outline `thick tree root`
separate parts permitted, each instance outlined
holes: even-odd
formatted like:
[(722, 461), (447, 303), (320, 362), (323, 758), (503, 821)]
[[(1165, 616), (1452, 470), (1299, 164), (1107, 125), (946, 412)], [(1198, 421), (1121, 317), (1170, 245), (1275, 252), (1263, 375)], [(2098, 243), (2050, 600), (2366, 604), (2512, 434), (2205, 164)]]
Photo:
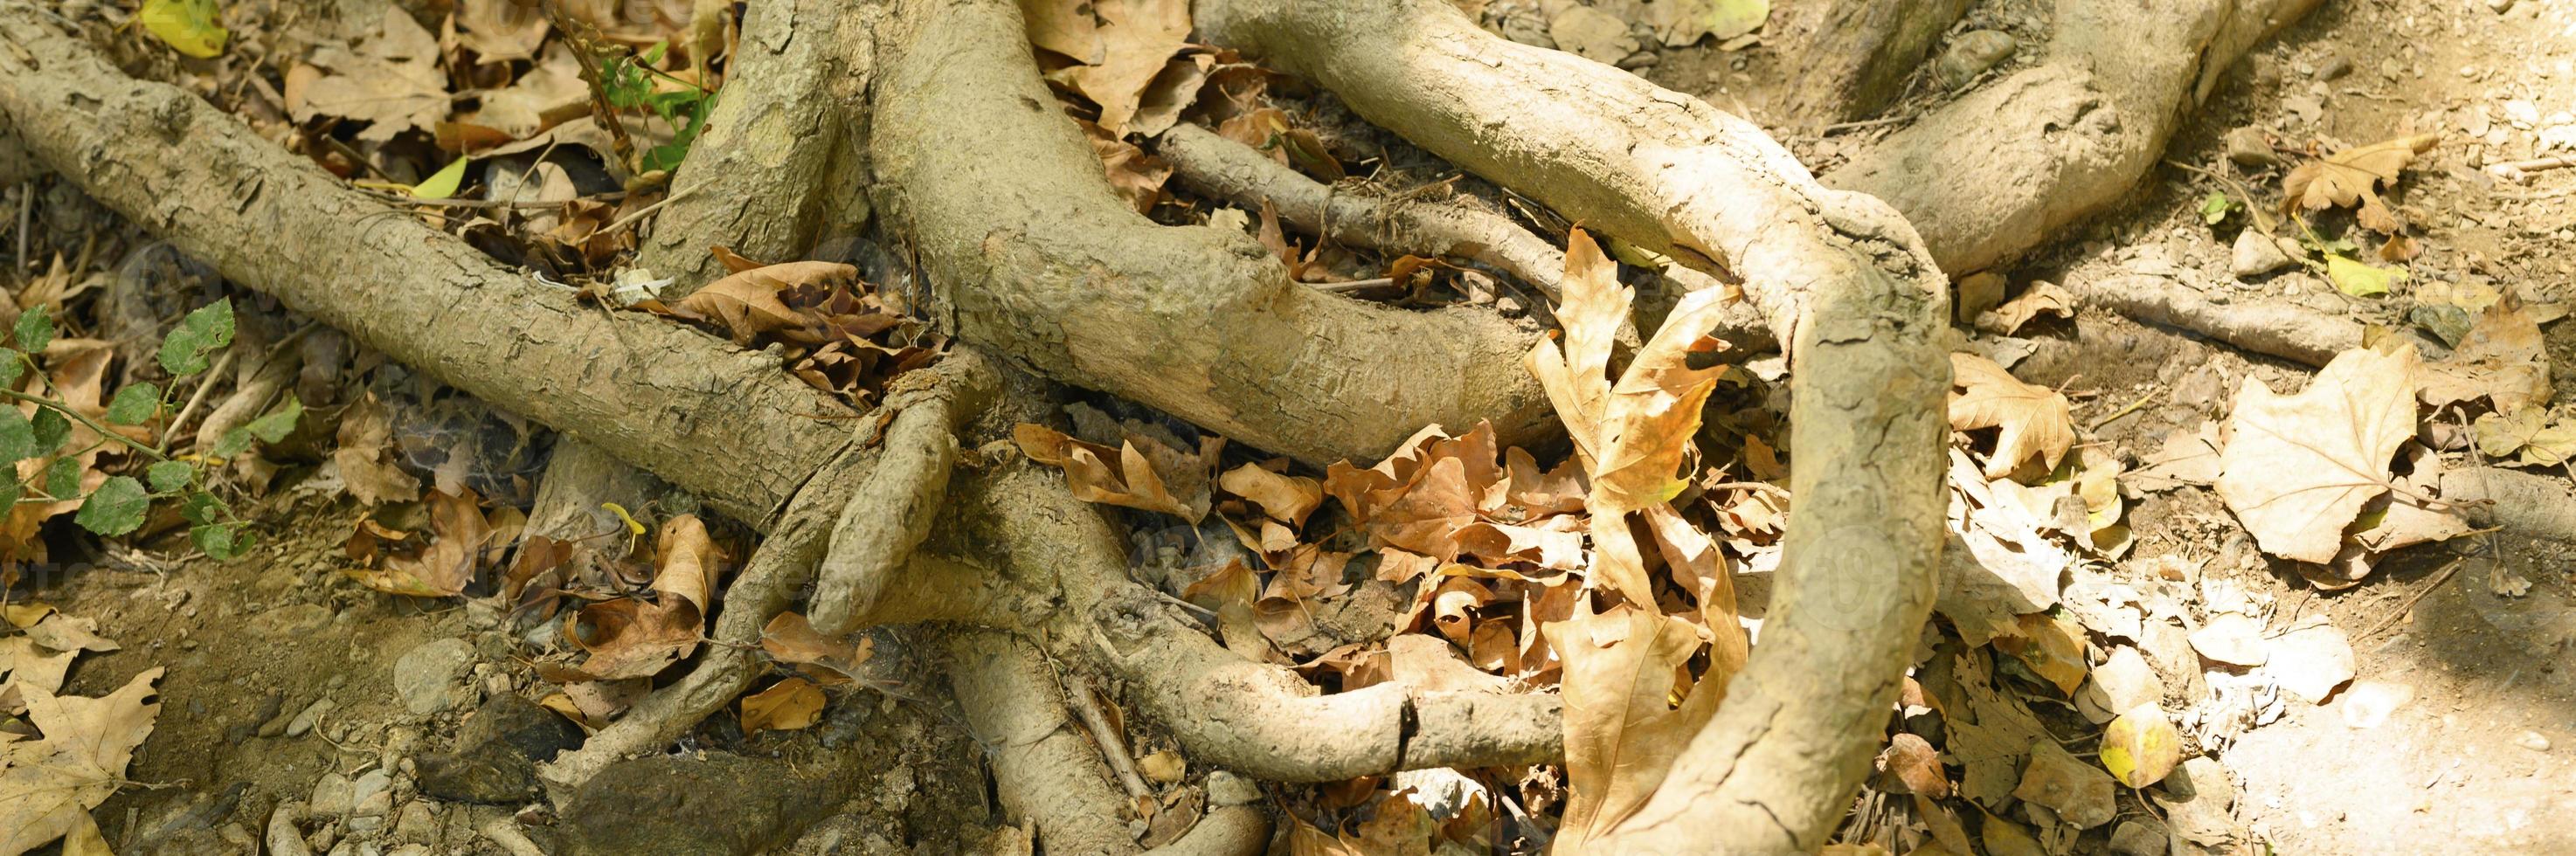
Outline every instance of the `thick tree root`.
[(2115, 206), (2152, 168), (2188, 109), (2206, 98), (2224, 70), (2254, 44), (2312, 9), (2320, 0), (2057, 0), (2047, 60), (1984, 86), (1868, 148), (1823, 177), (1827, 185), (1875, 194), (1908, 218), (1943, 269), (1959, 275), (1978, 271), (2020, 254), (2054, 236), (2059, 227)]
[(2360, 324), (2287, 303), (2218, 304), (2207, 300), (2199, 291), (2161, 276), (2123, 275), (2096, 281), (2069, 280), (2068, 286), (2082, 301), (2144, 322), (2176, 328), (2203, 335), (2244, 350), (2293, 360), (2311, 366), (2323, 366), (2338, 353), (2362, 346), (2362, 329)]
[(1750, 119), (1805, 135), (1819, 132), (1826, 125), (1861, 118), (1895, 101), (1933, 44), (1966, 11), (1968, 0), (1821, 0), (1775, 6), (1763, 29), (1764, 52), (1756, 52), (1745, 71), (1757, 84), (1745, 95)]
[(1382, 456), (1423, 424), (1466, 425), (1489, 418), (1505, 439), (1530, 437), (1549, 426), (1543, 397), (1518, 360), (1536, 336), (1483, 310), (1464, 308), (1418, 313), (1355, 301), (1293, 284), (1280, 263), (1249, 236), (1201, 226), (1166, 227), (1145, 219), (1112, 193), (1094, 152), (1042, 83), (1015, 6), (1003, 0), (951, 3), (911, 0), (884, 34), (871, 140), (880, 212), (910, 237), (962, 336), (1059, 379), (1152, 405), (1240, 442), (1314, 462)]
[(26, 139), (41, 160), (90, 195), (243, 285), (258, 289), (388, 355), (487, 401), (612, 452), (687, 489), (730, 517), (764, 528), (813, 474), (843, 454), (850, 409), (780, 370), (775, 359), (657, 319), (583, 306), (571, 291), (504, 269), (469, 246), (346, 185), (179, 88), (129, 78), (24, 0), (0, 1), (0, 122), (45, 130)]
[(1598, 63), (1505, 41), (1477, 28), (1445, 2), (1202, 0), (1195, 7), (1203, 33), (1322, 83), (1367, 118), (1458, 164), (1617, 236), (1742, 282), (1793, 360), (1793, 512), (1771, 621), (1716, 717), (1698, 734), (1652, 801), (1601, 845), (1617, 851), (1814, 850), (1842, 819), (1884, 723), (1917, 629), (1929, 611), (1941, 539), (1940, 463), (1947, 364), (1938, 344), (1947, 314), (1945, 283), (1907, 224), (1875, 199), (1824, 189), (1789, 155), (1748, 123)]
[(2576, 544), (2576, 495), (2571, 495), (2568, 480), (2499, 468), (2479, 467), (2443, 472), (2439, 484), (2443, 500), (2458, 504), (2470, 521), (2481, 526), (2501, 526), (2514, 533)]
[(865, 617), (881, 613), (881, 601), (891, 579), (908, 566), (914, 547), (924, 539), (944, 497), (958, 448), (953, 432), (961, 420), (953, 418), (945, 401), (933, 401), (898, 412), (885, 429), (884, 452), (839, 513), (819, 575), (820, 584), (810, 606), (810, 618), (817, 631), (833, 637), (853, 631)]
[[(849, 455), (822, 470), (794, 500), (724, 594), (709, 644), (688, 676), (645, 697), (623, 717), (590, 737), (581, 748), (564, 753), (539, 769), (551, 795), (567, 796), (601, 769), (622, 758), (668, 746), (705, 717), (735, 700), (764, 667), (757, 647), (768, 620), (789, 608), (822, 561), (838, 521), (854, 505), (876, 499), (862, 492), (881, 460), (941, 455), (934, 449), (896, 447), (894, 434), (877, 435), (878, 417), (858, 422), (869, 435), (853, 443)], [(956, 424), (982, 412), (996, 394), (998, 381), (991, 367), (971, 351), (959, 351), (928, 371), (905, 375), (905, 385), (890, 391), (885, 407), (896, 410), (892, 423), (935, 424), (935, 437), (916, 429), (905, 433), (902, 441), (943, 448)], [(935, 605), (898, 599), (898, 611), (971, 615), (945, 598)], [(905, 592), (947, 596), (948, 590), (915, 588)], [(955, 579), (951, 575), (923, 574), (925, 579)]]

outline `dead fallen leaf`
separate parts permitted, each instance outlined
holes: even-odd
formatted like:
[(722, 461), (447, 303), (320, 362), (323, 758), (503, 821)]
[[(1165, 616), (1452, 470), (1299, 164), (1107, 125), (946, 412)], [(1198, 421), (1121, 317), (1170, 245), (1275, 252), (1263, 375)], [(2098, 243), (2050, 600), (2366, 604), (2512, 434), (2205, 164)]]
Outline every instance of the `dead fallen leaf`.
[[(1564, 852), (1580, 852), (1584, 843), (1612, 830), (1642, 806), (1662, 782), (1675, 759), (1717, 707), (1724, 688), (1708, 681), (1692, 686), (1683, 679), (1683, 666), (1700, 648), (1699, 634), (1689, 621), (1622, 604), (1606, 612), (1548, 624), (1542, 630), (1564, 664), (1562, 678), (1569, 797), (1554, 847)], [(1675, 694), (1684, 694), (1679, 707), (1667, 703)]]
[(854, 643), (825, 637), (813, 629), (805, 614), (783, 611), (764, 627), (761, 638), (761, 648), (774, 659), (784, 663), (818, 666), (851, 678), (859, 678), (858, 667), (872, 656), (873, 640), (864, 636)]
[(819, 721), (821, 711), (826, 703), (826, 696), (815, 684), (800, 677), (789, 677), (757, 693), (742, 699), (740, 706), (740, 726), (746, 737), (765, 731), (776, 730), (798, 730), (809, 727)]
[(2548, 403), (2552, 395), (2549, 364), (2539, 324), (2524, 312), (2518, 300), (2507, 298), (2483, 309), (2448, 358), (2423, 364), (2421, 400), (2434, 407), (2480, 398), (2487, 398), (2499, 412), (2511, 412)]
[(1937, 751), (1921, 737), (1910, 733), (1900, 732), (1893, 735), (1874, 763), (1876, 769), (1901, 786), (1904, 792), (1938, 799), (1947, 798), (1952, 788), (1946, 769), (1939, 763)]
[(157, 667), (141, 673), (119, 689), (103, 697), (58, 696), (37, 686), (24, 689), (28, 720), (43, 737), (0, 743), (0, 853), (23, 853), (70, 834), (90, 823), (89, 812), (126, 784), (125, 771), (134, 751), (152, 732), (161, 704), (145, 701), (158, 693), (154, 686), (164, 671)]
[(1963, 431), (1992, 427), (2001, 428), (1995, 450), (1983, 470), (1989, 479), (2004, 477), (2028, 458), (2038, 456), (2052, 470), (2074, 443), (2075, 435), (2068, 400), (2060, 392), (2020, 382), (2000, 365), (1985, 357), (1966, 353), (1952, 353), (1954, 389), (1947, 406), (1952, 429)]
[(1252, 501), (1269, 517), (1293, 527), (1302, 526), (1307, 516), (1321, 504), (1324, 494), (1321, 484), (1312, 478), (1286, 475), (1256, 464), (1246, 463), (1224, 473), (1218, 480), (1218, 486), (1229, 493)]
[(701, 521), (690, 514), (666, 520), (657, 536), (653, 601), (630, 596), (584, 606), (568, 630), (576, 643), (591, 655), (577, 669), (591, 681), (650, 677), (694, 652), (704, 634), (703, 626), (722, 558)]
[(439, 51), (436, 38), (407, 15), (382, 15), (382, 31), (352, 46), (327, 42), (316, 49), (309, 62), (328, 71), (300, 87), (301, 105), (290, 104), (295, 119), (301, 123), (322, 115), (370, 123), (356, 134), (359, 141), (386, 142), (407, 129), (430, 130), (448, 114), (450, 102), (446, 78), (437, 65)]
[(856, 267), (839, 263), (806, 261), (781, 263), (731, 274), (693, 293), (672, 307), (674, 314), (687, 319), (716, 323), (729, 332), (736, 345), (747, 345), (760, 334), (803, 325), (803, 318), (779, 299), (782, 290), (856, 279)]
[(384, 529), (371, 519), (362, 519), (346, 546), (351, 558), (365, 564), (344, 572), (368, 587), (389, 593), (425, 597), (446, 597), (462, 593), (473, 581), (489, 547), (496, 547), (493, 529), (473, 490), (459, 486), (457, 494), (433, 490), (425, 500), (429, 508), (430, 526), (426, 545), (412, 544), (409, 534)]
[(1164, 196), (1163, 187), (1174, 171), (1170, 164), (1111, 134), (1105, 129), (1091, 122), (1080, 122), (1102, 164), (1112, 190), (1139, 214), (1149, 213)]
[(1189, 4), (1184, 0), (1097, 0), (1089, 5), (1099, 22), (1091, 32), (1092, 43), (1081, 35), (1079, 25), (1070, 20), (1082, 12), (1046, 14), (1047, 39), (1077, 50), (1097, 44), (1097, 60), (1069, 55), (1085, 63), (1064, 75), (1073, 88), (1101, 107), (1099, 124), (1115, 136), (1124, 136), (1140, 108), (1146, 91), (1167, 64), (1186, 44), (1191, 27)]
[(537, 49), (543, 44), (552, 27), (538, 5), (517, 0), (458, 0), (454, 8), (454, 19), (459, 44), (476, 52), (478, 65), (535, 58)]
[[(524, 140), (566, 121), (585, 116), (590, 108), (588, 87), (581, 79), (579, 65), (570, 48), (559, 42), (536, 65), (505, 87), (481, 95), (479, 109), (461, 118), (462, 123), (493, 129), (511, 140)], [(482, 0), (504, 6), (519, 7), (509, 0)]]
[(418, 479), (403, 470), (394, 460), (390, 410), (371, 391), (343, 410), (337, 432), (338, 444), (331, 456), (350, 496), (369, 506), (419, 499), (420, 485)]
[(2050, 314), (2062, 318), (2073, 318), (2076, 302), (2072, 294), (2056, 284), (2044, 281), (2035, 281), (2019, 295), (1991, 310), (1981, 313), (1975, 318), (1974, 325), (1979, 331), (1999, 335), (2010, 335), (2039, 314)]
[(2321, 704), (2335, 689), (2354, 678), (2355, 661), (2353, 650), (2344, 632), (2322, 616), (2311, 615), (2268, 641), (2269, 655), (2265, 668), (2288, 694), (2311, 704)]
[(2283, 179), (2285, 209), (2294, 206), (2310, 210), (2359, 205), (2358, 220), (2365, 228), (2385, 234), (2403, 230), (2403, 224), (2375, 193), (2374, 187), (2394, 183), (2415, 155), (2430, 150), (2440, 139), (2436, 133), (2400, 137), (2346, 150), (2293, 168)]
[(1210, 473), (1220, 456), (1224, 440), (1207, 436), (1196, 456), (1174, 450), (1149, 436), (1131, 432), (1117, 449), (1085, 442), (1044, 426), (1023, 423), (1014, 429), (1014, 441), (1032, 460), (1064, 469), (1069, 489), (1076, 499), (1171, 514), (1196, 522), (1204, 518), (1211, 506)]
[(2415, 434), (2417, 357), (2411, 345), (2401, 345), (2394, 354), (2359, 348), (2336, 356), (2297, 396), (2281, 396), (2252, 376), (2245, 380), (2228, 421), (2229, 438), (2215, 490), (2268, 554), (2320, 564), (2334, 558), (2346, 529), (2371, 499), (2386, 491), (2390, 482), (2389, 463), (2398, 446)]

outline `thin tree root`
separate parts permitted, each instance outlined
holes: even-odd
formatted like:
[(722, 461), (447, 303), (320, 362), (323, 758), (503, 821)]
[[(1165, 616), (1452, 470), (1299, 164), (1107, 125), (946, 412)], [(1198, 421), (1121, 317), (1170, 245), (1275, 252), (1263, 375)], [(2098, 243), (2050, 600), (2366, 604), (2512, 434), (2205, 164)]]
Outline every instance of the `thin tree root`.
[(958, 448), (948, 401), (934, 398), (899, 412), (885, 429), (884, 452), (840, 512), (819, 572), (820, 585), (810, 604), (810, 618), (816, 630), (830, 637), (857, 630), (860, 620), (876, 612), (891, 577), (907, 566), (914, 548), (926, 536), (944, 497)]
[(2312, 366), (2323, 366), (2338, 353), (2362, 346), (2361, 325), (2294, 305), (2278, 303), (2219, 304), (2209, 301), (2197, 290), (2166, 278), (2149, 275), (2123, 275), (2095, 281), (2070, 280), (2066, 285), (2085, 303), (2111, 310), (2142, 322), (2176, 328), (2215, 339), (2244, 350), (2288, 359)]
[(1061, 682), (1069, 707), (1076, 715), (1120, 784), (1132, 798), (1144, 798), (1152, 793), (1139, 772), (1124, 737), (1111, 722), (1093, 694), (1091, 687), (1080, 676), (1064, 675)]
[(951, 685), (971, 731), (986, 748), (1000, 802), (1009, 819), (1034, 822), (1040, 847), (1046, 852), (1097, 854), (1139, 853), (1125, 821), (1134, 808), (1111, 787), (1108, 772), (1090, 740), (1081, 734), (1057, 692), (1052, 670), (1031, 647), (1002, 633), (961, 632), (949, 636)]

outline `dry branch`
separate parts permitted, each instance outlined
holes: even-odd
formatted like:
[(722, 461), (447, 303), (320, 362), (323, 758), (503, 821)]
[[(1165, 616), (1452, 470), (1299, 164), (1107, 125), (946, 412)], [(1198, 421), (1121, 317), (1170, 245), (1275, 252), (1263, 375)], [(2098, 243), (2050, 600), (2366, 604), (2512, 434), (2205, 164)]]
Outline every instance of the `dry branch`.
[(1289, 282), (1284, 266), (1247, 235), (1200, 226), (1167, 227), (1145, 219), (1113, 194), (1093, 149), (1056, 104), (1040, 78), (1013, 3), (983, 0), (939, 5), (935, 12), (896, 15), (873, 98), (872, 148), (880, 212), (911, 239), (964, 340), (981, 343), (1055, 378), (1152, 405), (1246, 444), (1316, 462), (1381, 456), (1423, 424), (1465, 425), (1490, 418), (1507, 441), (1546, 430), (1544, 399), (1517, 360), (1536, 334), (1476, 308), (1413, 313), (1327, 294)]
[(24, 0), (0, 1), (0, 123), (46, 130), (26, 140), (39, 158), (85, 192), (241, 284), (270, 294), (393, 358), (491, 403), (590, 442), (696, 493), (719, 512), (764, 527), (813, 473), (843, 453), (849, 408), (780, 371), (775, 359), (648, 316), (609, 313), (577, 303), (573, 291), (506, 270), (463, 243), (347, 185), (179, 88), (129, 78)]
[(2223, 71), (2256, 42), (2309, 11), (2319, 0), (2058, 0), (2047, 59), (1970, 93), (1865, 150), (1823, 177), (1828, 185), (1879, 195), (1907, 217), (1944, 270), (1959, 274), (1982, 270), (2037, 246), (2062, 226), (2119, 204), (2154, 165), (2188, 109), (2205, 99)]
[(2110, 309), (2137, 320), (2172, 327), (2214, 338), (2240, 349), (2290, 359), (2311, 366), (2322, 366), (2341, 352), (2362, 346), (2362, 329), (2360, 324), (2294, 305), (2277, 303), (2223, 304), (2211, 302), (2197, 290), (2167, 278), (2149, 275), (2120, 275), (2097, 281), (2068, 281), (2069, 289), (2090, 305)]
[(1726, 703), (1677, 763), (1671, 777), (1610, 848), (1648, 853), (1697, 849), (1814, 850), (1841, 819), (1866, 767), (1919, 626), (1929, 611), (1941, 539), (1940, 467), (1947, 364), (1937, 343), (1947, 312), (1945, 283), (1907, 224), (1875, 199), (1822, 188), (1789, 154), (1748, 123), (1599, 63), (1501, 40), (1441, 2), (1202, 0), (1194, 6), (1202, 32), (1329, 87), (1360, 114), (1449, 160), (1612, 234), (1715, 272), (1739, 277), (1794, 361), (1793, 492), (1800, 498), (1786, 541), (1775, 610), (1745, 671), (1730, 684)]

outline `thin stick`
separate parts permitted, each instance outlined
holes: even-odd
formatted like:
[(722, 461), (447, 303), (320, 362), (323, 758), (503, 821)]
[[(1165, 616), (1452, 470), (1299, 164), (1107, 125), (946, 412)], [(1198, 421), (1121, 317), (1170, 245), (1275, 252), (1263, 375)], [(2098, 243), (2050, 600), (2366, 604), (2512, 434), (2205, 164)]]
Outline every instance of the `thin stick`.
[(2485, 168), (2489, 174), (2503, 180), (2519, 182), (2529, 173), (2539, 172), (2576, 166), (2576, 156), (2557, 155), (2490, 165)]
[(2161, 394), (2165, 390), (2160, 387), (2150, 391), (2136, 400), (2114, 412), (2096, 420), (2087, 426), (2087, 432), (2097, 431), (2108, 424), (2134, 412)]
[[(418, 199), (392, 193), (373, 193), (390, 204), (466, 209), (506, 209), (551, 207), (565, 204), (567, 200), (477, 200), (455, 199)], [(619, 201), (629, 194), (625, 191), (612, 191), (585, 197), (579, 197), (575, 200), (604, 201)]]
[(1820, 132), (1820, 136), (1830, 136), (1838, 133), (1898, 123), (1910, 118), (1901, 114), (1872, 119), (1838, 123), (1825, 126)]
[(16, 236), (16, 265), (15, 272), (23, 276), (28, 268), (28, 243), (32, 220), (32, 206), (35, 189), (33, 181), (26, 181), (21, 183), (21, 204), (19, 209)]
[(664, 207), (702, 188), (707, 182), (702, 181), (685, 188), (676, 190), (664, 198), (616, 220), (600, 231), (603, 234), (611, 234)]
[(1150, 798), (1152, 791), (1141, 778), (1122, 736), (1112, 728), (1104, 712), (1099, 706), (1088, 683), (1077, 677), (1063, 682), (1063, 688), (1071, 706), (1082, 721), (1087, 731), (1131, 798), (1141, 799)]
[(201, 380), (191, 397), (173, 417), (164, 434), (163, 446), (166, 450), (169, 438), (174, 437), (181, 431), (186, 422), (206, 399), (217, 378), (225, 374), (235, 361), (238, 353), (236, 349), (227, 348), (224, 353), (213, 365)]
[(2420, 589), (2411, 596), (2393, 613), (2361, 637), (2366, 639), (2375, 637), (2406, 616), (2424, 597), (2447, 581), (2466, 562), (2466, 557), (2455, 558), (2438, 571), (2432, 582)]
[(1394, 285), (1394, 279), (1382, 277), (1378, 278), (1329, 283), (1311, 283), (1310, 285), (1318, 290), (1335, 293), (1341, 293)]
[(32, 403), (62, 414), (90, 429), (101, 437), (115, 442), (157, 460), (166, 460), (167, 456), (151, 446), (132, 439), (61, 402), (0, 387), (0, 397), (13, 401)]

